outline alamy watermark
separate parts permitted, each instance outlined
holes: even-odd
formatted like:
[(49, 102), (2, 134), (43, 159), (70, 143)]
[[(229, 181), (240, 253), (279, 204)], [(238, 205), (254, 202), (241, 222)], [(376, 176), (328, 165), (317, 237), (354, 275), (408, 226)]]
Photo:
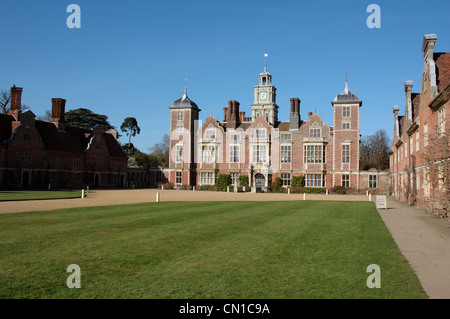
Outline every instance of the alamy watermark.
[(379, 5), (375, 4), (371, 4), (367, 7), (366, 11), (367, 13), (371, 13), (368, 17), (366, 21), (367, 27), (371, 29), (376, 28), (381, 28), (381, 9)]
[(66, 281), (67, 287), (71, 289), (74, 288), (81, 288), (81, 271), (80, 267), (76, 264), (72, 264), (68, 266), (66, 270), (67, 272), (72, 273), (67, 279)]
[(371, 273), (373, 273), (366, 279), (366, 284), (368, 288), (381, 288), (381, 270), (379, 265), (375, 264), (372, 264), (367, 267), (366, 272)]
[(67, 8), (66, 12), (71, 13), (68, 17), (66, 21), (66, 24), (68, 28), (77, 28), (77, 29), (81, 28), (81, 9), (79, 5), (75, 4), (70, 4)]

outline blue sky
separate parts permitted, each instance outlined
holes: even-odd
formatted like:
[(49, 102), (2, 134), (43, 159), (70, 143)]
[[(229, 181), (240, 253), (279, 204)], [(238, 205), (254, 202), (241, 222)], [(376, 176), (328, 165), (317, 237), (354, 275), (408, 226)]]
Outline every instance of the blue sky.
[[(276, 86), (280, 120), (289, 120), (289, 97), (301, 98), (301, 118), (307, 119), (307, 113), (316, 109), (328, 125), (333, 125), (331, 100), (345, 88), (345, 71), (348, 70), (349, 89), (363, 101), (360, 118), (362, 136), (370, 135), (383, 128), (392, 136), (393, 126), (392, 108), (396, 103), (403, 110), (405, 102), (403, 87), (405, 80), (414, 80), (413, 92), (419, 91), (424, 59), (421, 50), (423, 34), (437, 33), (436, 52), (450, 51), (449, 0), (422, 1), (363, 1), (359, 0), (299, 1), (234, 1), (142, 1), (71, 0), (9, 1), (1, 0), (0, 36), (3, 40), (0, 57), (0, 88), (8, 90), (13, 84), (24, 88), (22, 100), (37, 115), (43, 115), (51, 106), (51, 98), (59, 97), (67, 99), (66, 110), (83, 107), (108, 116), (111, 124), (118, 128), (125, 117), (136, 117), (142, 133), (131, 140), (144, 153), (169, 130), (169, 106), (184, 93), (184, 79), (188, 77), (188, 95), (202, 110), (200, 116), (203, 120), (211, 113), (220, 120), (228, 100), (235, 99), (241, 103), (241, 110), (250, 115), (254, 87), (264, 67), (264, 53), (269, 53), (268, 69)], [(369, 29), (366, 24), (367, 16), (366, 8), (373, 2), (381, 7), (381, 29)], [(68, 29), (66, 7), (73, 2), (81, 7), (81, 29)], [(123, 135), (122, 144), (128, 140)]]

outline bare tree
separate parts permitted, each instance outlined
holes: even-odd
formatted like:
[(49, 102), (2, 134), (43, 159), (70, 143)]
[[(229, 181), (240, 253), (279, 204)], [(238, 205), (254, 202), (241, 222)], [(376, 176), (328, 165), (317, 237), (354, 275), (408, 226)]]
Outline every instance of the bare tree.
[(388, 154), (390, 141), (387, 134), (385, 130), (381, 129), (381, 130), (376, 131), (376, 133), (370, 136), (363, 137), (361, 140), (360, 155), (360, 166), (363, 170), (367, 170), (371, 168), (375, 168), (379, 170), (385, 170), (389, 168), (389, 156)]
[(35, 119), (42, 121), (49, 122), (51, 118), (52, 115), (51, 110), (46, 110), (44, 115), (37, 116), (37, 118)]
[(151, 156), (153, 156), (158, 165), (162, 167), (167, 167), (169, 163), (169, 154), (170, 142), (170, 138), (168, 134), (165, 134), (161, 142), (154, 144), (154, 146), (148, 149), (151, 151)]
[(0, 103), (1, 113), (6, 114), (9, 109), (9, 107), (11, 96), (9, 91), (4, 90), (0, 90)]
[(428, 172), (426, 182), (433, 187), (431, 190), (432, 193), (430, 197), (426, 199), (428, 205), (432, 212), (443, 218), (448, 219), (450, 207), (450, 132), (446, 131), (440, 132), (439, 134), (437, 129), (428, 137), (428, 144), (421, 156), (426, 162)]

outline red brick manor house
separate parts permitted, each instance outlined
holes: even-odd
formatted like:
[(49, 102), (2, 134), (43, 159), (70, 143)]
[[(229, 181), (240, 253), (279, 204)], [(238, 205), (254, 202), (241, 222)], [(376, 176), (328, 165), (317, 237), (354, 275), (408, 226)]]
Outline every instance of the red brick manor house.
[(21, 106), (22, 88), (13, 86), (11, 90), (10, 109), (7, 114), (0, 114), (0, 188), (47, 188), (49, 184), (54, 188), (76, 188), (80, 189), (86, 186), (103, 187), (124, 187), (127, 179), (127, 157), (117, 139), (117, 133), (113, 131), (104, 132), (102, 128), (97, 127), (92, 130), (85, 130), (67, 126), (64, 119), (66, 100), (59, 98), (52, 98), (52, 119), (48, 122), (36, 120), (36, 116), (29, 110), (22, 111)]
[(251, 106), (251, 117), (246, 117), (245, 112), (240, 112), (240, 103), (234, 100), (228, 101), (228, 107), (224, 107), (222, 121), (210, 116), (203, 123), (199, 120), (200, 108), (185, 94), (170, 106), (170, 148), (169, 169), (165, 171), (166, 177), (172, 185), (189, 187), (214, 184), (219, 173), (229, 174), (233, 184), (237, 184), (239, 175), (247, 175), (251, 186), (263, 191), (268, 188), (276, 177), (280, 177), (284, 187), (290, 187), (292, 176), (305, 175), (305, 186), (330, 189), (336, 186), (358, 189), (380, 189), (385, 182), (379, 179), (386, 174), (375, 171), (360, 171), (359, 165), (360, 151), (360, 134), (359, 119), (362, 101), (348, 89), (347, 81), (343, 92), (337, 95), (331, 103), (333, 110), (334, 126), (327, 126), (318, 114), (309, 112), (306, 120), (301, 120), (299, 98), (290, 98), (290, 116), (288, 121), (279, 121), (278, 116), (279, 107), (276, 102), (276, 89), (272, 82), (272, 77), (266, 67), (260, 75), (258, 85), (254, 86), (254, 102)]
[(450, 92), (450, 52), (435, 52), (434, 49), (437, 38), (436, 34), (425, 34), (422, 43), (423, 58), (423, 70), (419, 92), (413, 92), (413, 81), (404, 81), (405, 101), (404, 114), (400, 115), (398, 106), (394, 106), (394, 126), (393, 143), (390, 153), (390, 167), (394, 192), (395, 197), (410, 204), (429, 208), (431, 210), (446, 208), (447, 212), (450, 208)]

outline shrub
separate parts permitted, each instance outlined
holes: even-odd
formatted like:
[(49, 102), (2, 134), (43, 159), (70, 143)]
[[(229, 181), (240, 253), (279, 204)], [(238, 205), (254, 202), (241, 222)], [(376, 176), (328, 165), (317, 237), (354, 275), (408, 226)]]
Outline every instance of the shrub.
[(230, 175), (228, 174), (218, 174), (217, 181), (216, 179), (216, 184), (219, 188), (220, 190), (225, 191), (227, 190), (227, 186), (231, 185), (230, 184)]
[(297, 176), (293, 176), (291, 180), (291, 186), (295, 188), (300, 188), (304, 187), (304, 175), (301, 175)]
[(280, 177), (276, 177), (274, 180), (273, 184), (272, 182), (272, 187), (273, 191), (277, 192), (280, 189), (278, 188), (282, 188), (282, 181)]
[(345, 188), (341, 186), (336, 186), (331, 189), (331, 190), (333, 193), (342, 194), (346, 194), (347, 192)]
[(326, 189), (324, 188), (307, 187), (295, 188), (297, 187), (292, 187), (291, 189), (291, 193), (300, 193), (317, 194), (321, 194), (326, 193)]
[(198, 189), (202, 191), (217, 191), (220, 189), (216, 186), (218, 185), (200, 185)]
[(239, 178), (239, 186), (249, 186), (249, 179), (248, 175), (240, 175)]
[(171, 183), (167, 182), (168, 183), (160, 184), (158, 185), (158, 189), (159, 189), (163, 188), (161, 187), (164, 186), (164, 190), (173, 189), (174, 187)]

